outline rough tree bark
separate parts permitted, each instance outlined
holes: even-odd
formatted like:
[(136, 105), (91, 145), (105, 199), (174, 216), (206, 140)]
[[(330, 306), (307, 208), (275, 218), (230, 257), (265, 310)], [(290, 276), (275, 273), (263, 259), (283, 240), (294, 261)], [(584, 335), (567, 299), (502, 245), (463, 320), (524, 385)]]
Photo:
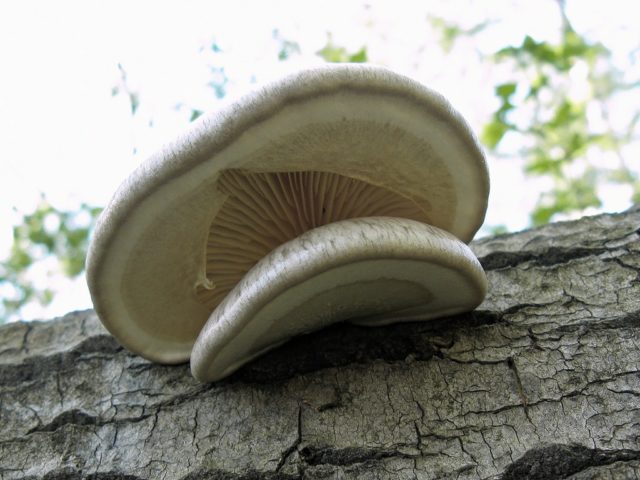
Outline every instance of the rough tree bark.
[(431, 322), (370, 329), (341, 325), (296, 339), (220, 383), (201, 386), (190, 377), (188, 366), (156, 366), (124, 350), (107, 334), (91, 311), (73, 313), (53, 322), (8, 324), (0, 329), (0, 478), (97, 479), (273, 479), (590, 478), (639, 478), (640, 469), (640, 209), (622, 214), (600, 216), (476, 242), (473, 246), (488, 273), (490, 293), (477, 312)]

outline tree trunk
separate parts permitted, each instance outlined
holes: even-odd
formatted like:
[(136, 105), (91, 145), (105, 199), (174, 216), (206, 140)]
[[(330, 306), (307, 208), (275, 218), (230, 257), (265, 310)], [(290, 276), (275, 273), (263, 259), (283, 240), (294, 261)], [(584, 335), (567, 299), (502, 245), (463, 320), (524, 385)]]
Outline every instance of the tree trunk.
[(640, 209), (621, 214), (598, 216), (474, 242), (473, 247), (487, 271), (491, 291), (476, 312), (435, 321), (370, 329), (344, 324), (296, 339), (261, 358), (224, 381), (202, 386), (191, 378), (188, 366), (154, 365), (123, 349), (103, 328), (92, 311), (72, 313), (57, 321), (7, 324), (0, 329), (0, 478), (95, 479), (267, 479), (596, 478), (639, 478), (640, 469)]

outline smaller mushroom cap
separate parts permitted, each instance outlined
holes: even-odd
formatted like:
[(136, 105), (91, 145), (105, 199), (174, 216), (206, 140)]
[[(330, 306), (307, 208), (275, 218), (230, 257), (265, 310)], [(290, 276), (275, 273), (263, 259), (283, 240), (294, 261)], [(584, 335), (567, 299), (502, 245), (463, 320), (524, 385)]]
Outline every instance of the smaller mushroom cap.
[(192, 374), (202, 382), (219, 380), (258, 356), (297, 335), (313, 331), (342, 320), (348, 320), (369, 325), (418, 319), (422, 320), (472, 310), (483, 300), (487, 287), (484, 271), (469, 247), (451, 234), (435, 227), (407, 219), (383, 217), (369, 217), (342, 221), (316, 228), (280, 246), (260, 261), (238, 284), (209, 318), (195, 343), (191, 359)]

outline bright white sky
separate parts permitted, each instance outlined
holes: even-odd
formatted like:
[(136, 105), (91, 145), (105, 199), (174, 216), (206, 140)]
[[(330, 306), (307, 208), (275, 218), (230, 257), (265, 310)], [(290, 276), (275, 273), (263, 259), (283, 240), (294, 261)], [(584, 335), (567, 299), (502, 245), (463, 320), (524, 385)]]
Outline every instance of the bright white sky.
[[(255, 85), (306, 65), (322, 62), (314, 53), (326, 44), (329, 31), (335, 43), (353, 52), (366, 44), (371, 62), (381, 63), (420, 80), (447, 96), (478, 132), (494, 105), (493, 88), (500, 73), (491, 65), (480, 62), (476, 50), (487, 54), (509, 43), (519, 44), (525, 32), (537, 39), (557, 40), (560, 19), (554, 0), (430, 1), (192, 1), (26, 1), (1, 2), (0, 7), (0, 210), (0, 257), (4, 257), (11, 243), (11, 228), (21, 215), (32, 210), (42, 192), (57, 209), (74, 209), (81, 202), (104, 206), (120, 182), (142, 159), (185, 127), (191, 107), (212, 111), (220, 104), (207, 84), (212, 79), (211, 68), (223, 67), (229, 79), (226, 102), (239, 96)], [(640, 9), (636, 0), (569, 0), (568, 12), (575, 28), (592, 36), (620, 54), (619, 65), (628, 66), (626, 54), (638, 46), (637, 20)], [(524, 180), (518, 161), (491, 159), (492, 195), (486, 225), (506, 224), (511, 230), (525, 228), (540, 187)], [(470, 28), (488, 18), (497, 21), (486, 33), (456, 47), (450, 56), (443, 53), (427, 21), (428, 14), (443, 17)], [(48, 317), (91, 305), (82, 278), (71, 287), (62, 284), (61, 292), (49, 309), (28, 308), (23, 318)], [(126, 95), (112, 96), (111, 91), (120, 81), (119, 63), (126, 69), (130, 87), (140, 92), (141, 107), (132, 119)], [(300, 43), (301, 53), (284, 62), (278, 62), (279, 43), (273, 38), (275, 29), (282, 38)], [(605, 210), (621, 210), (629, 206), (619, 195), (608, 195)], [(210, 50), (214, 41), (223, 49), (219, 54)], [(576, 72), (576, 86), (580, 86), (580, 72)]]

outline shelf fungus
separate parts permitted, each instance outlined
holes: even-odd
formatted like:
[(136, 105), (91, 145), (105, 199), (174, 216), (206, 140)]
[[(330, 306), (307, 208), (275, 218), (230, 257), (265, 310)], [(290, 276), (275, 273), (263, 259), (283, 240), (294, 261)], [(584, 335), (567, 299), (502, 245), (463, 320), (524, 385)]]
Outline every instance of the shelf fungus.
[(87, 278), (95, 309), (108, 330), (126, 347), (148, 359), (168, 364), (190, 360), (194, 377), (205, 382), (223, 378), (262, 353), (296, 336), (342, 320), (369, 326), (433, 318), (472, 310), (483, 300), (487, 287), (484, 271), (467, 245), (484, 220), (489, 190), (488, 174), (483, 154), (467, 124), (442, 96), (407, 78), (380, 67), (348, 64), (305, 70), (253, 93), (214, 115), (202, 117), (185, 134), (143, 163), (120, 187), (98, 221), (87, 258)]

